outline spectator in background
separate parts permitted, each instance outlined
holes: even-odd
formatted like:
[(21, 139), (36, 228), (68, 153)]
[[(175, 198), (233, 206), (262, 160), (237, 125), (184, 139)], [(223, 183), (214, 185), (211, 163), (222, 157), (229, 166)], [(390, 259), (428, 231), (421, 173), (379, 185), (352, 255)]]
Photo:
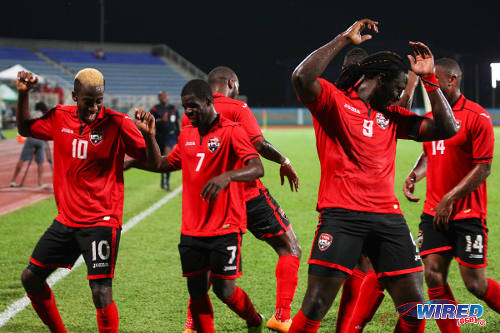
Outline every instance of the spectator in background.
[[(173, 147), (177, 144), (177, 140), (181, 127), (179, 114), (176, 106), (170, 105), (168, 103), (168, 94), (164, 91), (160, 91), (158, 95), (159, 102), (160, 103), (151, 108), (151, 113), (154, 117), (156, 121), (156, 139), (162, 154), (166, 156), (172, 151)], [(170, 183), (169, 185), (170, 172), (161, 173), (161, 188), (170, 191)]]
[[(43, 170), (43, 165), (46, 146), (45, 147), (46, 142), (42, 140), (28, 137), (25, 143), (21, 152), (20, 158), (16, 165), (12, 179), (9, 187), (20, 187), (24, 184), (22, 180), (21, 183), (16, 183), (16, 179), (25, 163), (31, 161), (34, 156), (37, 166), (37, 177), (38, 187), (41, 189), (45, 188), (45, 186), (42, 182)], [(39, 118), (48, 111), (47, 105), (43, 102), (38, 102), (35, 106), (35, 111), (31, 113), (32, 118)]]
[(103, 49), (99, 48), (95, 50), (94, 55), (95, 58), (101, 60), (105, 60), (106, 58), (105, 54), (104, 53)]
[(58, 104), (63, 104), (64, 100), (64, 91), (57, 83), (56, 85), (52, 91), (52, 93), (54, 93), (58, 95)]

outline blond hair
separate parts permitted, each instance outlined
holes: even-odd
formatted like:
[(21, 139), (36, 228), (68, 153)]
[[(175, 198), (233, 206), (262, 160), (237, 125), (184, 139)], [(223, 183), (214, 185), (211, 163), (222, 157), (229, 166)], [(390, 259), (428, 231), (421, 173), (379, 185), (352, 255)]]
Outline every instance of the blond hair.
[(87, 85), (95, 87), (100, 86), (104, 86), (104, 78), (101, 72), (96, 69), (92, 68), (85, 68), (81, 70), (75, 75), (75, 85), (76, 87), (77, 83), (81, 85)]

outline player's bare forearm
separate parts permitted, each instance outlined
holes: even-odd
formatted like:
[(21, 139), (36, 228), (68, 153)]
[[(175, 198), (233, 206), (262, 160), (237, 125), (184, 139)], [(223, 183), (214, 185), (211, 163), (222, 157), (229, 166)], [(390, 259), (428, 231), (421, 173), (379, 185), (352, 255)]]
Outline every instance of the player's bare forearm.
[(378, 34), (378, 22), (366, 18), (357, 21), (345, 31), (323, 46), (312, 53), (301, 62), (293, 72), (291, 80), (295, 90), (302, 102), (307, 103), (313, 101), (321, 92), (321, 86), (317, 79), (325, 70), (328, 65), (332, 60), (340, 51), (344, 47), (349, 44), (360, 44), (373, 37), (368, 34), (361, 35), (362, 31), (367, 28), (372, 30)]
[(18, 130), (19, 134), (25, 137), (31, 136), (30, 135), (29, 127), (32, 119), (29, 110), (29, 96), (28, 92), (18, 92), (18, 97), (16, 113), (16, 123)]
[(414, 202), (419, 202), (420, 198), (414, 196), (415, 187), (415, 183), (425, 177), (427, 164), (427, 157), (425, 153), (422, 153), (419, 157), (415, 165), (408, 175), (404, 182), (403, 187), (403, 192), (405, 196), (409, 201)]
[(168, 161), (165, 155), (161, 159), (160, 166), (157, 168), (152, 168), (148, 166), (144, 163), (144, 161), (135, 160), (135, 159), (130, 160), (126, 160), (124, 163), (124, 170), (129, 170), (127, 169), (134, 168), (158, 173), (175, 171), (178, 169), (173, 168)]
[(317, 80), (325, 70), (328, 65), (337, 54), (347, 45), (351, 43), (350, 39), (341, 35), (339, 35), (331, 41), (313, 52), (308, 56), (297, 66), (292, 75), (291, 81), (297, 94), (304, 103), (310, 102), (316, 98), (321, 91), (321, 87)]
[(399, 101), (395, 103), (397, 105), (404, 108), (409, 109), (411, 108), (413, 102), (414, 94), (415, 90), (418, 85), (419, 81), (419, 77), (412, 71), (408, 71), (408, 81), (402, 96)]
[(245, 166), (241, 168), (229, 171), (226, 173), (228, 176), (230, 181), (244, 182), (248, 182), (264, 176), (264, 169), (261, 160), (258, 158), (255, 158), (248, 160)]
[(420, 134), (420, 140), (425, 141), (431, 141), (448, 139), (456, 134), (458, 130), (457, 124), (451, 107), (440, 89), (437, 89), (428, 93), (428, 96), (431, 103), (433, 119), (427, 118), (423, 120), (422, 127)]
[(253, 144), (256, 149), (261, 156), (268, 160), (272, 161), (281, 165), (282, 164), (286, 161), (286, 157), (279, 152), (273, 145), (266, 140), (262, 139), (257, 141)]
[(423, 151), (422, 153), (417, 160), (414, 167), (413, 166), (412, 172), (414, 172), (415, 176), (415, 182), (419, 181), (426, 176), (427, 160), (427, 156)]
[(462, 180), (449, 192), (443, 197), (443, 199), (453, 202), (466, 196), (476, 190), (487, 178), (491, 172), (491, 162), (486, 163), (476, 164)]
[(146, 146), (146, 158), (144, 164), (147, 167), (152, 171), (160, 169), (162, 161), (160, 150), (156, 141), (154, 134), (150, 134), (142, 133), (145, 140)]
[(245, 166), (241, 168), (229, 171), (215, 177), (208, 181), (202, 189), (201, 194), (204, 200), (212, 201), (215, 200), (221, 191), (228, 186), (231, 181), (248, 182), (260, 177), (264, 176), (264, 169), (261, 162), (259, 158), (254, 158), (249, 160), (248, 160)]

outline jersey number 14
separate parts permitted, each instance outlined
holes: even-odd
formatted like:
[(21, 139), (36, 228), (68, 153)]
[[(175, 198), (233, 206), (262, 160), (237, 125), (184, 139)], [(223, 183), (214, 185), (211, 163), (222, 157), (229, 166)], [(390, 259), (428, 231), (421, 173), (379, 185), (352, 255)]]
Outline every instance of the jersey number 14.
[(440, 140), (438, 141), (432, 141), (432, 155), (436, 155), (438, 150), (439, 152), (440, 150), (441, 155), (443, 155), (445, 150), (444, 140)]

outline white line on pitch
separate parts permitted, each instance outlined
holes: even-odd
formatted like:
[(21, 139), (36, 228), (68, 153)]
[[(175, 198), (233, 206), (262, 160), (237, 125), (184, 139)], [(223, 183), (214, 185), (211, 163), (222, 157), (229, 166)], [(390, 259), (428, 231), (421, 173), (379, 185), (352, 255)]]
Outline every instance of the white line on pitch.
[[(122, 228), (122, 234), (129, 230), (142, 220), (157, 210), (182, 191), (182, 186), (180, 186), (172, 192), (168, 194), (148, 208), (132, 218), (125, 223)], [(7, 307), (5, 311), (0, 314), (0, 327), (4, 326), (8, 321), (30, 304), (29, 298), (26, 295), (19, 299)], [(58, 269), (47, 279), (47, 283), (52, 286), (59, 281), (68, 275), (73, 270), (65, 269)], [(81, 255), (73, 266), (74, 270), (84, 262), (84, 261)]]

